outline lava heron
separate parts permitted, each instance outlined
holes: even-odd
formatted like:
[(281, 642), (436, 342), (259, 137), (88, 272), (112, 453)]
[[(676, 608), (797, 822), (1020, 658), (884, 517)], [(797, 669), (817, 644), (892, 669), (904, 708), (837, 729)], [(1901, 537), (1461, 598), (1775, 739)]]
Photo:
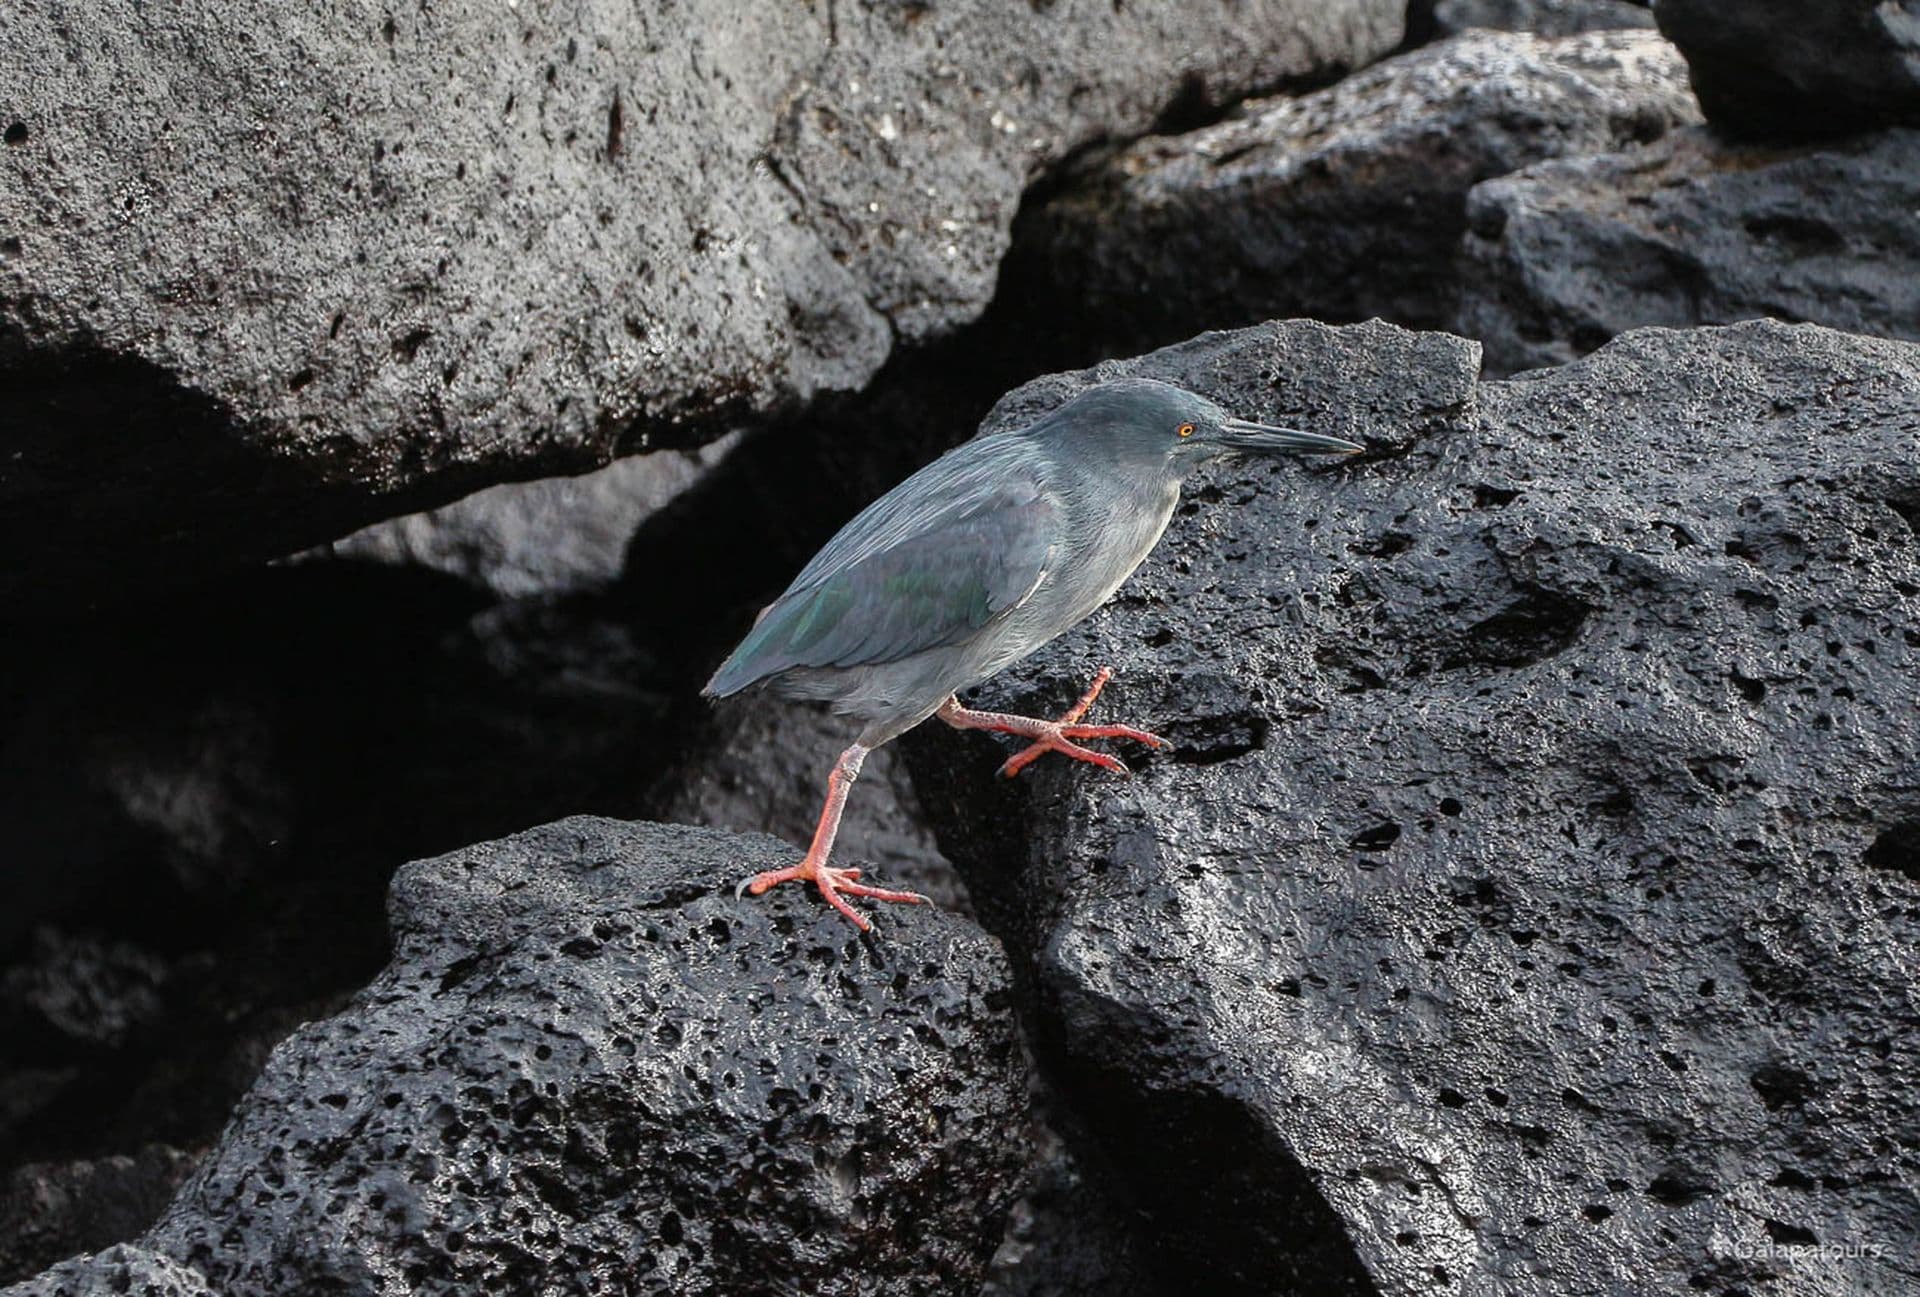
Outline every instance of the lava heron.
[(1032, 741), (1000, 769), (1010, 777), (1048, 750), (1124, 773), (1122, 761), (1076, 740), (1125, 739), (1163, 748), (1167, 741), (1133, 726), (1080, 723), (1111, 674), (1104, 667), (1078, 702), (1056, 721), (969, 710), (955, 693), (990, 677), (1083, 620), (1107, 599), (1147, 556), (1169, 523), (1184, 479), (1198, 467), (1228, 455), (1247, 453), (1352, 454), (1365, 448), (1339, 438), (1243, 422), (1203, 397), (1158, 381), (1134, 378), (1097, 384), (1025, 428), (976, 438), (917, 471), (842, 528), (759, 618), (702, 692), (717, 699), (760, 684), (790, 698), (826, 701), (865, 727), (834, 765), (812, 844), (799, 864), (750, 877), (740, 888), (757, 895), (784, 881), (810, 879), (833, 906), (864, 931), (870, 924), (844, 897), (919, 903), (921, 895), (860, 884), (860, 870), (829, 867), (828, 860), (849, 791), (868, 752), (934, 715), (955, 728), (1003, 731)]

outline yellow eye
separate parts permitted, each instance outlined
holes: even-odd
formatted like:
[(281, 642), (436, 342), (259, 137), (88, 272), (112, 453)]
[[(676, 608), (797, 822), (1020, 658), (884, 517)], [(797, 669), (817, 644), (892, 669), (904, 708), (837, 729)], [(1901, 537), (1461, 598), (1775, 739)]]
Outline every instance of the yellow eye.
[(1191, 436), (1195, 433), (1196, 429), (1195, 425), (1191, 423), (1184, 423), (1177, 428), (1177, 435), (1182, 438), (1186, 438)]

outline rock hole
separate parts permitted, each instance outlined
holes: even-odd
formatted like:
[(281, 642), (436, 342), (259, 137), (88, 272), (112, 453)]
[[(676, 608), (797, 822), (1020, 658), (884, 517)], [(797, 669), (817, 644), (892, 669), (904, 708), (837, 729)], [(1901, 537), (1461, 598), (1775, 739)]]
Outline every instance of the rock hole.
[(1592, 609), (1579, 600), (1537, 588), (1527, 590), (1502, 609), (1469, 628), (1457, 650), (1442, 662), (1443, 670), (1472, 665), (1515, 668), (1546, 660), (1572, 645)]
[(1377, 537), (1372, 537), (1357, 541), (1348, 547), (1351, 552), (1375, 558), (1388, 558), (1410, 549), (1414, 543), (1414, 537), (1407, 533), (1395, 530), (1390, 530)]
[(1709, 1190), (1706, 1186), (1676, 1172), (1668, 1171), (1655, 1178), (1649, 1185), (1646, 1192), (1651, 1197), (1666, 1206), (1681, 1206), (1706, 1196)]
[(1867, 865), (1899, 874), (1911, 882), (1920, 883), (1920, 819), (1910, 819), (1899, 822), (1884, 830), (1867, 850), (1863, 858)]
[(1588, 1221), (1597, 1224), (1609, 1219), (1613, 1213), (1610, 1208), (1602, 1204), (1587, 1204), (1582, 1210), (1582, 1214)]
[(1800, 1106), (1813, 1094), (1815, 1087), (1812, 1077), (1800, 1069), (1780, 1064), (1769, 1064), (1758, 1069), (1750, 1076), (1750, 1083), (1766, 1108), (1771, 1111)]
[(290, 392), (298, 392), (310, 384), (315, 377), (314, 371), (310, 368), (300, 370), (288, 378), (287, 387)]
[(1518, 489), (1498, 487), (1487, 483), (1478, 483), (1473, 488), (1474, 509), (1502, 508), (1513, 502), (1523, 493)]
[(4, 140), (9, 145), (17, 146), (25, 143), (29, 137), (29, 129), (24, 121), (14, 121), (5, 129)]
[(1818, 1246), (1819, 1239), (1811, 1230), (1769, 1218), (1765, 1223), (1765, 1229), (1771, 1240), (1777, 1244), (1792, 1246)]
[(1463, 805), (1460, 800), (1452, 797), (1443, 797), (1439, 803), (1439, 810), (1443, 815), (1452, 816), (1459, 816), (1463, 811)]
[(1402, 830), (1400, 825), (1394, 822), (1386, 821), (1362, 830), (1354, 835), (1350, 840), (1350, 845), (1356, 849), (1364, 851), (1385, 851), (1401, 836)]
[(616, 89), (608, 112), (607, 129), (605, 147), (606, 157), (611, 161), (621, 154), (624, 122), (623, 107), (620, 92)]
[(23, 253), (23, 243), (17, 236), (8, 236), (0, 239), (0, 254), (11, 256), (17, 256)]
[(415, 329), (393, 341), (392, 345), (393, 355), (403, 363), (411, 362), (419, 350), (432, 336), (432, 330), (423, 327)]

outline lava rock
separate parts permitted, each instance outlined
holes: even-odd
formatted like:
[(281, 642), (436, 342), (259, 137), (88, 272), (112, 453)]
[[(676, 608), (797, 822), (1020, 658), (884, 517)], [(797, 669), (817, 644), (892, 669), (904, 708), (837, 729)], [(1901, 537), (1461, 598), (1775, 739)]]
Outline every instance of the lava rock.
[(1724, 329), (1634, 331), (1576, 365), (1477, 385), (1475, 348), (1457, 338), (1295, 323), (1218, 336), (1014, 393), (989, 427), (1004, 426), (1118, 371), (1179, 380), (1251, 417), (1288, 422), (1306, 401), (1358, 414), (1334, 428), (1385, 450), (1338, 467), (1246, 462), (1198, 483), (1154, 554), (1107, 608), (971, 698), (971, 704), (1048, 715), (1101, 663), (1118, 671), (1094, 717), (1149, 725), (1174, 743), (1123, 780), (1061, 761), (997, 781), (994, 754), (904, 738), (939, 839), (1035, 988), (1039, 1058), (1131, 1182), (1167, 1273), (1204, 1290), (1607, 1294), (1636, 1284), (1714, 1292), (1906, 1292), (1920, 1285), (1920, 1194), (1901, 1150), (1920, 1123), (1920, 1050), (1909, 966), (1920, 943), (1920, 543), (1920, 347), (1761, 321)]
[(1523, 33), (1474, 32), (1377, 64), (1322, 91), (1250, 104), (1241, 115), (1198, 132), (1143, 141), (1095, 164), (1021, 224), (1011, 278), (1081, 334), (1105, 339), (1120, 352), (1166, 343), (1204, 329), (1295, 316), (1351, 321), (1377, 316), (1412, 325), (1436, 326), (1450, 318), (1456, 289), (1455, 249), (1466, 227), (1466, 194), (1475, 183), (1545, 158), (1615, 149), (1699, 119), (1678, 53), (1654, 32), (1612, 32), (1548, 40)]
[(378, 523), (304, 555), (428, 568), (452, 575), (507, 600), (583, 593), (607, 586), (620, 576), (629, 543), (648, 517), (703, 478), (738, 440), (729, 436), (688, 453), (670, 451), (621, 459), (593, 473), (492, 486), (447, 506)]
[(29, 1034), (57, 1037), (80, 1049), (111, 1048), (123, 1044), (159, 1016), (168, 967), (151, 951), (125, 941), (112, 941), (49, 926), (34, 929), (23, 959), (0, 970), (0, 1033), (13, 1042)]
[(1910, 4), (1865, 0), (1828, 0), (1808, 6), (1788, 0), (1753, 0), (1732, 6), (1708, 0), (1660, 0), (1654, 10), (1660, 29), (1683, 50), (1690, 66), (1693, 84), (1707, 116), (1718, 126), (1735, 133), (1791, 138), (1840, 135), (1863, 128), (1897, 123), (1920, 124), (1920, 28)]
[(1000, 950), (968, 922), (920, 908), (893, 911), (869, 939), (797, 886), (747, 901), (732, 895), (737, 878), (791, 861), (793, 848), (770, 838), (578, 817), (405, 867), (393, 882), (394, 961), (340, 1016), (302, 1028), (278, 1047), (208, 1158), (140, 1246), (188, 1266), (229, 1297), (311, 1290), (436, 1293), (533, 1290), (563, 1275), (570, 1288), (703, 1293), (961, 1293), (978, 1284), (1024, 1167), (1025, 1078)]
[(1547, 162), (1477, 186), (1468, 199), (1469, 235), (1462, 245), (1461, 302), (1453, 328), (1483, 340), (1491, 373), (1564, 363), (1630, 328), (1731, 322), (1759, 315), (1809, 321), (1845, 330), (1920, 340), (1920, 230), (1909, 216), (1920, 196), (1920, 131), (1894, 129), (1824, 146), (1747, 146), (1725, 143), (1706, 130), (1686, 130), (1637, 151)]
[(461, 3), (342, 17), (328, 4), (192, 2), (155, 14), (128, 0), (75, 9), (57, 0), (21, 0), (0, 57), (0, 385), (7, 393), (0, 437), (0, 602), (82, 605), (309, 545), (503, 480), (588, 470), (632, 449), (691, 444), (870, 377), (896, 342), (935, 337), (977, 314), (989, 297), (1017, 201), (1029, 181), (1090, 139), (1141, 131), (1167, 113), (1205, 112), (1260, 84), (1336, 74), (1394, 48), (1405, 27), (1399, 0), (1282, 0), (1071, 12), (1048, 5), (781, 5), (749, 20), (731, 0), (609, 6)]
[(36, 1278), (3, 1290), (7, 1297), (95, 1297), (102, 1294), (114, 1294), (120, 1297), (217, 1297), (203, 1277), (165, 1256), (137, 1246), (118, 1245), (98, 1253), (74, 1258), (56, 1265)]
[(1445, 36), (1473, 29), (1531, 32), (1543, 36), (1560, 36), (1600, 30), (1652, 28), (1656, 23), (1648, 6), (1629, 0), (1440, 0), (1433, 6), (1435, 33)]
[(144, 1232), (159, 1215), (196, 1162), (194, 1155), (171, 1147), (153, 1144), (132, 1155), (117, 1155), (99, 1159), (18, 1167), (0, 1181), (0, 1284), (34, 1275), (73, 1254), (105, 1248)]

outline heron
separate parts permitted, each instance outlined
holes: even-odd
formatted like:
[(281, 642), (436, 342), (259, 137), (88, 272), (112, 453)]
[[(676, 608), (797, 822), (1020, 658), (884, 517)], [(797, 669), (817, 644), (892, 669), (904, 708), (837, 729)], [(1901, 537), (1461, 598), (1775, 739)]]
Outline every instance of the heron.
[(1083, 723), (1112, 672), (1103, 666), (1074, 706), (1053, 720), (969, 709), (957, 697), (1077, 625), (1107, 600), (1150, 553), (1169, 524), (1187, 477), (1210, 462), (1245, 454), (1352, 455), (1366, 448), (1342, 438), (1240, 420), (1206, 397), (1158, 380), (1126, 378), (1096, 384), (1023, 428), (977, 437), (915, 472), (844, 525), (767, 608), (702, 690), (716, 700), (759, 685), (787, 698), (823, 702), (863, 726), (829, 772), (825, 802), (809, 848), (799, 863), (744, 879), (739, 890), (757, 896), (784, 882), (811, 881), (831, 906), (865, 932), (871, 923), (847, 898), (924, 904), (924, 895), (862, 884), (860, 870), (828, 863), (846, 802), (868, 753), (932, 716), (955, 728), (1009, 733), (1029, 742), (999, 769), (1011, 778), (1048, 751), (1124, 774), (1124, 762), (1083, 742), (1115, 739), (1166, 748), (1165, 738), (1129, 725)]

